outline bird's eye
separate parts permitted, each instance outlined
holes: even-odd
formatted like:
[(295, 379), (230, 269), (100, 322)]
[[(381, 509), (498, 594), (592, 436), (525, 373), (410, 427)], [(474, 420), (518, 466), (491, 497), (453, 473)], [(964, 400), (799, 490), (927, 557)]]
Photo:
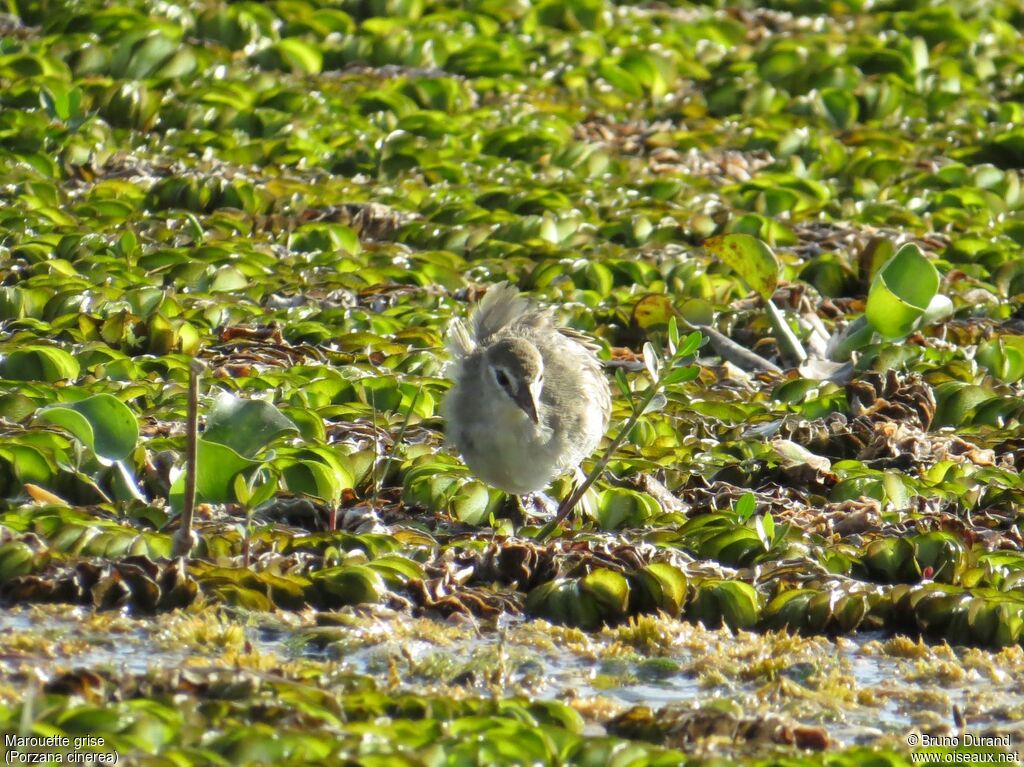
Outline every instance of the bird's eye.
[(499, 370), (495, 372), (497, 381), (502, 388), (507, 388), (510, 384), (510, 380), (507, 374), (503, 370)]

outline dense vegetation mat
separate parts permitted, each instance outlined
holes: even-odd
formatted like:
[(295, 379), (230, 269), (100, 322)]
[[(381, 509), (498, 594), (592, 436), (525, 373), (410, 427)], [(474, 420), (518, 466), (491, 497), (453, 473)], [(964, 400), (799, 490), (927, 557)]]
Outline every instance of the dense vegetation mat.
[[(696, 622), (755, 643), (778, 635), (805, 642), (900, 635), (957, 648), (935, 674), (941, 712), (924, 729), (945, 736), (1022, 719), (1020, 701), (968, 711), (941, 694), (942, 676), (1006, 664), (1016, 673), (1024, 634), (1022, 499), (1024, 160), (1023, 12), (1017, 3), (805, 2), (616, 5), (600, 0), (440, 3), (427, 0), (292, 0), (268, 3), (8, 2), (0, 21), (0, 592), (8, 617), (35, 604), (77, 605), (146, 622), (209, 614), (255, 636), (273, 615), (296, 646), (268, 668), (204, 671), (184, 658), (127, 669), (74, 652), (53, 652), (66, 667), (35, 677), (41, 650), (25, 637), (0, 656), (0, 729), (25, 735), (94, 735), (138, 763), (667, 764), (714, 754), (821, 764), (808, 750), (827, 749), (834, 764), (908, 764), (907, 741), (884, 740), (907, 723), (870, 732), (836, 733), (837, 714), (793, 710), (792, 701), (830, 688), (814, 673), (789, 675), (772, 698), (731, 706), (722, 688), (708, 707), (694, 689), (681, 707), (640, 706), (513, 695), (498, 675), (471, 677), (456, 696), (447, 677), (402, 678), (387, 661), (350, 669), (306, 646), (332, 646), (375, 621), (438, 619), (491, 636), (530, 621), (586, 638), (600, 631), (662, 632), (635, 651), (655, 662)], [(595, 336), (617, 388), (610, 438), (642, 403), (645, 409), (579, 517), (547, 539), (513, 500), (473, 479), (443, 443), (444, 327), (502, 278), (557, 306), (564, 323)], [(188, 561), (170, 558), (184, 487), (186, 387), (192, 359), (203, 361), (197, 547)], [(668, 689), (693, 675), (678, 667), (657, 678)]]

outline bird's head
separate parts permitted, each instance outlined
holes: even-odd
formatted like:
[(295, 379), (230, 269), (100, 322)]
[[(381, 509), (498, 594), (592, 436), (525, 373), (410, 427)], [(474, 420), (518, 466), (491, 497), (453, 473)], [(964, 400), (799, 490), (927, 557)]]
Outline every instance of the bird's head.
[(506, 338), (498, 341), (489, 347), (485, 353), (486, 362), (484, 375), (497, 390), (496, 396), (506, 396), (529, 417), (534, 424), (539, 423), (538, 406), (544, 381), (544, 368), (542, 356), (534, 344), (523, 338)]

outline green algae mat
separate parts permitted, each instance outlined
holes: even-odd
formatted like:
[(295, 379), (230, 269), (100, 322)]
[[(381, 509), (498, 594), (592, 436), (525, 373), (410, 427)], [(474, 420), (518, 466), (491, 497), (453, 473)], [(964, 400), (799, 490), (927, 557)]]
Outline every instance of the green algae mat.
[[(268, 3), (8, 0), (0, 8), (0, 736), (5, 764), (246, 765), (876, 765), (1017, 763), (1024, 748), (1024, 193), (1024, 7), (1013, 0), (953, 4), (920, 0), (612, 3), (604, 0), (280, 0)], [(620, 442), (578, 512), (559, 526), (473, 478), (444, 442), (445, 328), (503, 279), (556, 309), (561, 323), (595, 338), (616, 400), (605, 445)], [(188, 559), (171, 556), (184, 505), (189, 375), (201, 362), (195, 547)], [(573, 491), (565, 479), (549, 489), (556, 500)]]

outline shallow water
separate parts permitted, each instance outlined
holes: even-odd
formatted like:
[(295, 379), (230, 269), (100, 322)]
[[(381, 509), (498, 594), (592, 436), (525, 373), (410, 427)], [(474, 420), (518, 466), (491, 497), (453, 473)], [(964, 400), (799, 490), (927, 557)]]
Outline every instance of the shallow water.
[(471, 695), (505, 694), (572, 702), (597, 732), (601, 721), (631, 706), (702, 705), (713, 703), (746, 714), (778, 713), (805, 724), (822, 726), (838, 744), (897, 742), (911, 732), (955, 732), (953, 706), (966, 714), (969, 732), (1020, 733), (1016, 740), (1024, 742), (1024, 654), (1017, 648), (998, 653), (930, 646), (869, 633), (839, 640), (711, 631), (685, 623), (657, 621), (662, 632), (655, 641), (619, 628), (589, 634), (518, 619), (502, 621), (497, 629), (389, 615), (347, 614), (348, 626), (316, 627), (313, 613), (290, 625), (262, 616), (223, 618), (175, 613), (143, 620), (78, 608), (34, 607), (0, 611), (0, 682), (7, 681), (16, 692), (30, 668), (46, 676), (75, 668), (104, 669), (134, 675), (184, 665), (199, 667), (227, 664), (225, 647), (238, 658), (248, 654), (331, 666), (380, 679), (397, 668), (403, 691)]

